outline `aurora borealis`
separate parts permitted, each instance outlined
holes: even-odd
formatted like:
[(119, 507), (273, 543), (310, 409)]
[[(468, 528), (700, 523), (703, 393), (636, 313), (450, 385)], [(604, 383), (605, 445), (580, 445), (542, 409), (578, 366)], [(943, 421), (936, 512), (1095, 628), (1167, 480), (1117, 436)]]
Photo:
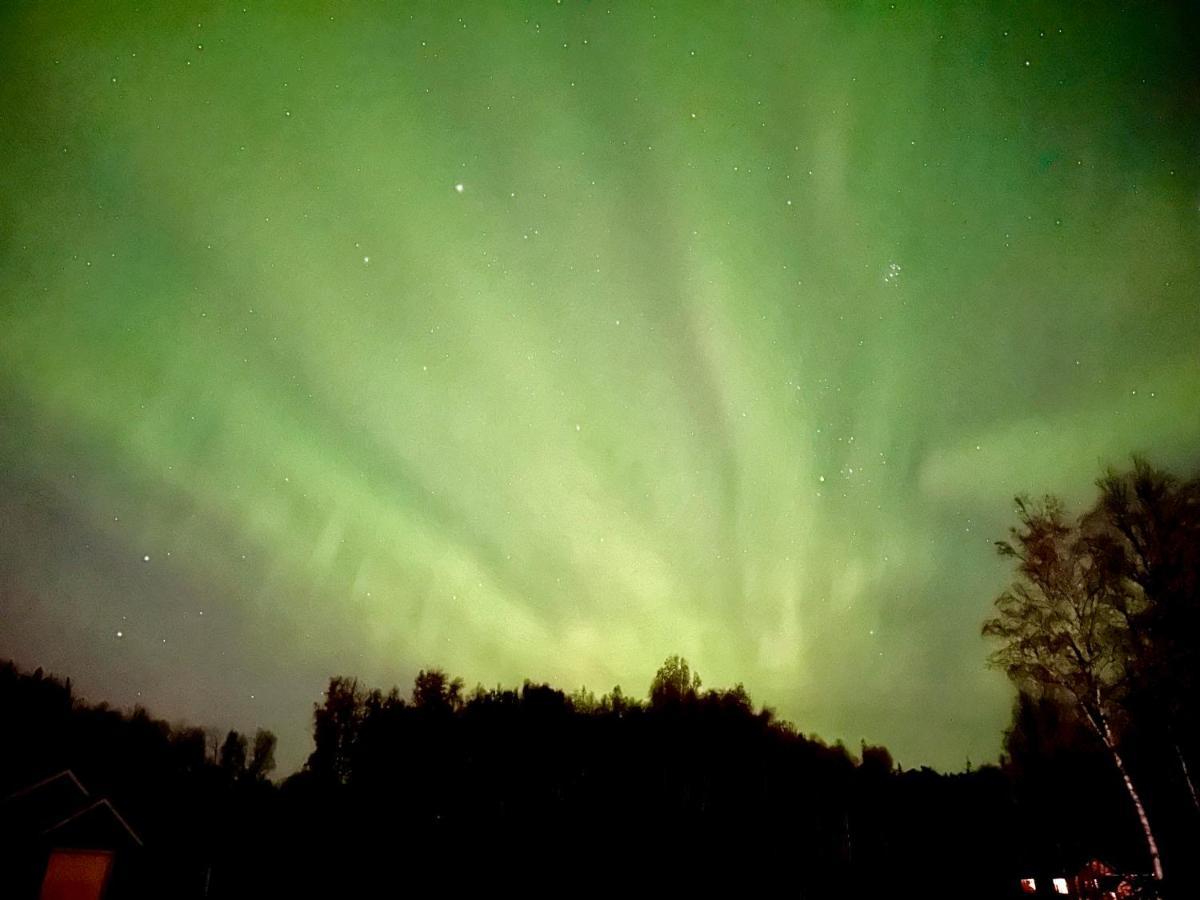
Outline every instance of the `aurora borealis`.
[(710, 686), (744, 682), (754, 699), (826, 740), (885, 742), (903, 764), (951, 768), (996, 758), (1012, 694), (1003, 676), (987, 670), (979, 627), (1008, 572), (991, 547), (1011, 522), (1014, 493), (1054, 491), (1083, 502), (1101, 468), (1138, 451), (1179, 470), (1200, 462), (1200, 94), (1196, 17), (1183, 6), (813, 4), (563, 3), (4, 3), (0, 28), (0, 655), (72, 676), (82, 694), (201, 723), (276, 730), (285, 768), (304, 759), (311, 704), (335, 672), (390, 686), (431, 664), (485, 685), (531, 679), (641, 695), (665, 656), (682, 653)]

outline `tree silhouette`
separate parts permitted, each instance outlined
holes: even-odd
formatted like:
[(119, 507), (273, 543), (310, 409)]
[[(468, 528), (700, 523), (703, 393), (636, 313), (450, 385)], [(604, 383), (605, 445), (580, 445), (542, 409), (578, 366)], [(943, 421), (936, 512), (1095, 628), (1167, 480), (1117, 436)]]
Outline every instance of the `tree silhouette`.
[(1118, 597), (1126, 618), (1125, 645), (1130, 675), (1126, 705), (1145, 729), (1155, 731), (1169, 746), (1181, 772), (1193, 809), (1200, 811), (1200, 799), (1187, 760), (1197, 741), (1196, 712), (1200, 689), (1200, 642), (1195, 638), (1200, 631), (1200, 479), (1180, 480), (1135, 456), (1132, 469), (1126, 472), (1109, 471), (1098, 483), (1101, 498), (1081, 522), (1088, 545), (1110, 590)]
[(245, 773), (247, 760), (247, 743), (246, 738), (234, 730), (230, 730), (227, 735), (220, 749), (219, 762), (220, 768), (231, 779), (240, 778)]
[(274, 755), (277, 742), (276, 736), (270, 731), (262, 729), (257, 729), (253, 741), (251, 756), (246, 770), (249, 777), (256, 779), (266, 778), (275, 768), (276, 764)]
[(701, 685), (700, 674), (690, 672), (687, 660), (677, 655), (672, 655), (666, 659), (653, 678), (649, 691), (651, 707), (658, 708), (696, 699)]
[(1121, 751), (1118, 724), (1122, 711), (1121, 702), (1129, 677), (1124, 650), (1128, 610), (1123, 596), (1111, 590), (1086, 540), (1066, 516), (1062, 503), (1052, 496), (1035, 503), (1018, 497), (1017, 506), (1020, 526), (1011, 529), (1011, 540), (996, 543), (1000, 554), (1017, 562), (1017, 580), (994, 601), (998, 614), (983, 625), (983, 634), (1001, 643), (990, 659), (991, 664), (1004, 670), (1018, 685), (1044, 690), (1071, 703), (1100, 740), (1121, 777), (1144, 834), (1146, 848), (1156, 880), (1162, 881), (1163, 869), (1158, 844), (1144, 804)]
[(458, 710), (462, 704), (463, 682), (461, 678), (450, 679), (444, 671), (438, 668), (433, 668), (428, 670), (421, 670), (416, 677), (412, 693), (413, 704), (416, 708), (432, 712), (450, 712)]
[(362, 718), (365, 699), (356, 679), (335, 676), (329, 682), (323, 704), (314, 706), (314, 750), (309, 759), (308, 769), (320, 778), (344, 784), (348, 781), (353, 767), (352, 754)]

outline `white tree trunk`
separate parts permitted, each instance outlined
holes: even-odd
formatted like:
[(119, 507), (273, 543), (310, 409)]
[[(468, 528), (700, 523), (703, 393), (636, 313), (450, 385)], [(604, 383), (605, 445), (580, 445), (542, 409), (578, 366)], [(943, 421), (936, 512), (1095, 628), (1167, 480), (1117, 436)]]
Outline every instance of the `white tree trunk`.
[(1110, 730), (1105, 722), (1104, 731), (1104, 741), (1113, 761), (1121, 776), (1135, 809), (1143, 831), (1152, 865), (1155, 880), (1161, 882), (1164, 876), (1158, 847), (1145, 808), (1121, 757)]
[(1184, 755), (1178, 742), (1175, 742), (1174, 746), (1179, 763), (1186, 783), (1189, 790), (1192, 803), (1196, 810), (1200, 812), (1200, 796), (1197, 795), (1197, 788), (1192, 778)]

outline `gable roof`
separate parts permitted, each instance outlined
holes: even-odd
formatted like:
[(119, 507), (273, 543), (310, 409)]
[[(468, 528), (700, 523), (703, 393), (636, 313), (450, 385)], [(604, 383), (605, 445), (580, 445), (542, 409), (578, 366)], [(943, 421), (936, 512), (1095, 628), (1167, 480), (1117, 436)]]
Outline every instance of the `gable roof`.
[(143, 846), (141, 839), (133, 830), (107, 799), (100, 799), (72, 813), (62, 820), (55, 823), (41, 832), (42, 836), (54, 835), (59, 838), (86, 835), (89, 840), (94, 840), (105, 832), (114, 833), (122, 838), (127, 838), (137, 847)]
[(17, 791), (0, 801), (0, 834), (20, 840), (48, 838), (56, 842), (72, 841), (78, 844), (110, 844), (128, 841), (138, 848), (142, 846), (142, 840), (106, 798), (93, 798), (71, 770), (65, 770)]

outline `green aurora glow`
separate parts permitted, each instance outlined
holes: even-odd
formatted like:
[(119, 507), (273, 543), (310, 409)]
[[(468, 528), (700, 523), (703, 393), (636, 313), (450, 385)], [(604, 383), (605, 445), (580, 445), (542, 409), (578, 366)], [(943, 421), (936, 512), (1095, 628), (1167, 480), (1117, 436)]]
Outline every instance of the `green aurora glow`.
[(12, 1), (0, 16), (0, 655), (70, 674), (85, 695), (203, 722), (276, 729), (287, 766), (303, 759), (311, 704), (333, 672), (388, 686), (431, 664), (486, 684), (533, 679), (641, 694), (666, 654), (681, 652), (712, 686), (737, 682), (809, 733), (888, 744), (903, 764), (954, 767), (995, 757), (1012, 695), (977, 632), (1007, 571), (990, 546), (1009, 526), (1014, 492), (1054, 490), (1082, 502), (1101, 467), (1140, 449), (1159, 464), (1186, 469), (1200, 461), (1200, 107), (1194, 19), (1164, 3), (1133, 8), (1024, 5), (589, 3), (50, 4)]

